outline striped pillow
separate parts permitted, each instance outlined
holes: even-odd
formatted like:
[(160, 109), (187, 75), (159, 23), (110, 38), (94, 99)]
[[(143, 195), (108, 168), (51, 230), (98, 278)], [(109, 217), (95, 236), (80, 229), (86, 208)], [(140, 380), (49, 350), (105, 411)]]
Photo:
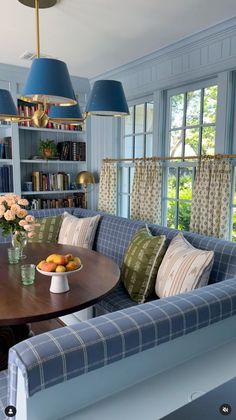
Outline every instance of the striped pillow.
[(180, 233), (173, 238), (163, 259), (157, 274), (155, 290), (158, 297), (160, 298), (186, 292), (207, 285), (209, 278), (211, 269), (213, 264), (214, 252), (212, 251), (207, 251), (194, 248)]
[(144, 303), (149, 298), (155, 295), (155, 283), (157, 271), (166, 249), (165, 244), (166, 237), (163, 235), (157, 236), (153, 236), (147, 227), (139, 230), (133, 237), (126, 251), (122, 268), (121, 275), (124, 285), (132, 300), (138, 303)]
[(59, 244), (67, 245), (78, 246), (85, 248), (92, 249), (95, 235), (97, 227), (100, 217), (99, 215), (93, 217), (83, 218), (79, 218), (72, 215), (66, 212), (65, 211), (64, 217), (59, 234), (58, 241)]

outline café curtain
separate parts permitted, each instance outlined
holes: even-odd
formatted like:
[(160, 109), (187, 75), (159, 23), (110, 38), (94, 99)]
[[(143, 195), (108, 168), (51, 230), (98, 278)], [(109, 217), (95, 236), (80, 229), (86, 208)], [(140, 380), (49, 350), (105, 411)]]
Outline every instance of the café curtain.
[(190, 230), (193, 232), (209, 236), (214, 236), (220, 238), (226, 238), (228, 233), (228, 224), (230, 204), (230, 198), (232, 174), (232, 166), (230, 162), (226, 160), (203, 160), (199, 162), (196, 172), (196, 176), (193, 191)]
[(98, 207), (99, 210), (111, 214), (116, 215), (117, 211), (117, 162), (106, 162), (105, 160), (102, 164), (100, 176), (99, 194)]
[(155, 223), (159, 224), (161, 220), (161, 196), (162, 174), (162, 167), (159, 161), (151, 160), (143, 160), (141, 161), (136, 161), (135, 166), (131, 200), (131, 218), (143, 220), (150, 223)]

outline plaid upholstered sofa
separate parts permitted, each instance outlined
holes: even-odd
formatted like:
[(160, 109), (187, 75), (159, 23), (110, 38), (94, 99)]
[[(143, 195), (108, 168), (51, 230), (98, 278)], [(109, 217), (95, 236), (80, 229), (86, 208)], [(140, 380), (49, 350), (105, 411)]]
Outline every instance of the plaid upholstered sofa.
[[(9, 353), (9, 369), (0, 373), (0, 419), (6, 419), (4, 408), (8, 403), (17, 407), (16, 420), (54, 420), (63, 418), (84, 420), (103, 419), (158, 419), (174, 409), (188, 402), (190, 393), (209, 390), (236, 375), (236, 365), (232, 360), (236, 347), (236, 288), (236, 244), (185, 232), (185, 236), (194, 246), (203, 249), (214, 250), (215, 255), (213, 267), (210, 278), (210, 285), (191, 292), (138, 305), (131, 301), (121, 284), (95, 307), (97, 317), (31, 338), (14, 346)], [(94, 249), (112, 258), (121, 266), (125, 250), (132, 236), (145, 223), (138, 221), (131, 221), (118, 217), (102, 214), (95, 239)], [(154, 225), (149, 225), (153, 234), (165, 234), (169, 242), (178, 231)], [(73, 214), (79, 217), (92, 216), (98, 212), (81, 209), (74, 209)], [(33, 211), (34, 216), (42, 216), (57, 214), (64, 210), (55, 210)], [(209, 360), (215, 360), (218, 375), (213, 376)], [(224, 359), (224, 369), (220, 367), (220, 361)], [(142, 409), (137, 402), (142, 401)], [(225, 367), (231, 362), (231, 368)], [(158, 404), (154, 404), (158, 396)], [(181, 387), (178, 380), (182, 380)]]

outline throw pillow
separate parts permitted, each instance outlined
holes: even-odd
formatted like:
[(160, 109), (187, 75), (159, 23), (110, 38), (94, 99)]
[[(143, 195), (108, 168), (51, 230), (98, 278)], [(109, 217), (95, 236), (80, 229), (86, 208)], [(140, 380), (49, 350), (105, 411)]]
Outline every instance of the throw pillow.
[(186, 292), (206, 285), (209, 279), (211, 269), (213, 264), (214, 252), (210, 251), (201, 250), (194, 247), (185, 239), (181, 233), (173, 238), (168, 248), (158, 271), (157, 275), (155, 291), (160, 298)]
[(122, 280), (127, 291), (133, 300), (138, 303), (143, 303), (154, 294), (155, 288), (155, 282), (157, 271), (165, 252), (165, 241), (166, 237), (164, 235), (158, 236), (153, 236), (147, 227), (139, 230), (133, 237), (125, 254), (121, 272)]
[(35, 229), (35, 235), (33, 238), (29, 239), (28, 238), (28, 242), (33, 243), (57, 243), (58, 236), (60, 229), (62, 221), (62, 217), (63, 216), (60, 215), (56, 216), (52, 216), (40, 218), (36, 218), (36, 223), (40, 223), (40, 226)]
[(92, 249), (97, 226), (101, 215), (97, 215), (93, 217), (83, 218), (79, 218), (72, 215), (66, 212), (65, 212), (61, 227), (59, 234), (58, 241), (59, 244), (79, 246), (85, 248)]

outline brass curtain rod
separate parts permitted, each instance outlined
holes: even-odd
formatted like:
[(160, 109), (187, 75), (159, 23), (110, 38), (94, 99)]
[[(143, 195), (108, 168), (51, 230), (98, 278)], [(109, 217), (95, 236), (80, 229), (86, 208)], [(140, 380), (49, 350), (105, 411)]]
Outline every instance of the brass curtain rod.
[(215, 155), (203, 155), (180, 157), (169, 157), (171, 156), (165, 157), (156, 157), (158, 156), (139, 158), (115, 158), (117, 159), (110, 158), (106, 158), (102, 160), (105, 162), (111, 162), (140, 161), (149, 161), (147, 160), (151, 161), (179, 160), (183, 160), (181, 161), (199, 159), (197, 160), (206, 159), (216, 159), (214, 160), (221, 159), (225, 159), (236, 158), (236, 154), (217, 154)]

